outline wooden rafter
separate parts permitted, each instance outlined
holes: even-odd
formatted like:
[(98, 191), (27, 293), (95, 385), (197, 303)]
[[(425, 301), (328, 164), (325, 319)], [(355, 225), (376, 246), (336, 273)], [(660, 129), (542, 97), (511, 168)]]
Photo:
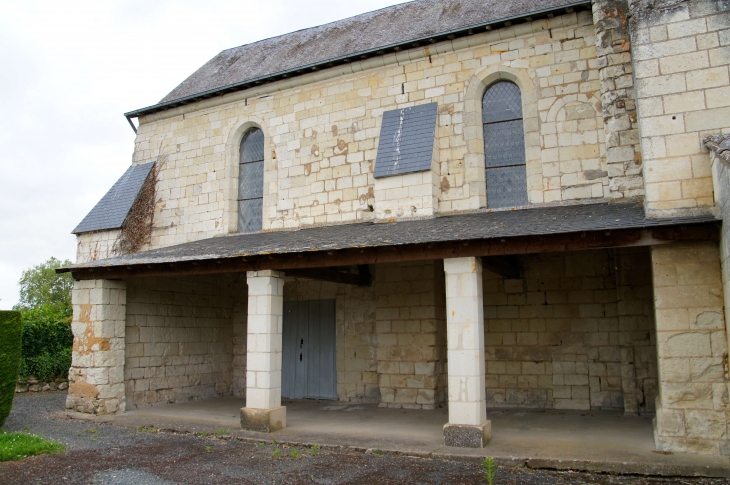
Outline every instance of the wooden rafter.
[(521, 270), (518, 259), (513, 256), (493, 256), (491, 257), (482, 257), (482, 264), (483, 268), (508, 279), (521, 279)]
[[(359, 269), (358, 273), (354, 273), (334, 270), (327, 268), (295, 269), (288, 269), (283, 272), (288, 276), (292, 276), (302, 278), (352, 285), (361, 286), (369, 286), (371, 282), (370, 272), (367, 269), (367, 265), (363, 265), (357, 269)], [(362, 266), (366, 269), (363, 270)]]

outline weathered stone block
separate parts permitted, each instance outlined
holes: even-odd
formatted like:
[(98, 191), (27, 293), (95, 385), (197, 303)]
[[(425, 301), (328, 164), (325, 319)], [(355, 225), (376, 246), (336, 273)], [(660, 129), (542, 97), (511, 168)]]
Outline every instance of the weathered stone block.
[(282, 406), (270, 409), (260, 409), (247, 407), (241, 408), (241, 428), (245, 430), (268, 433), (282, 429), (286, 427), (286, 406)]
[(482, 448), (486, 446), (491, 439), (491, 421), (488, 420), (479, 425), (463, 425), (445, 424), (443, 429), (444, 431), (444, 445), (447, 446), (469, 448)]

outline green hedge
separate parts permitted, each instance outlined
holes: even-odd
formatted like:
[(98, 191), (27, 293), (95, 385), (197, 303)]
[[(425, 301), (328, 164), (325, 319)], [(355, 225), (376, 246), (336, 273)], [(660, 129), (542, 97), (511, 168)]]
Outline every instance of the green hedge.
[(10, 412), (15, 391), (21, 354), (22, 338), (22, 333), (21, 314), (17, 311), (0, 311), (0, 427), (4, 424)]
[(66, 378), (71, 364), (71, 356), (73, 337), (70, 325), (72, 315), (70, 309), (60, 310), (51, 306), (45, 305), (39, 307), (22, 311), (23, 336), (22, 353), (19, 375), (24, 377), (33, 376), (42, 381), (48, 381), (58, 377)]

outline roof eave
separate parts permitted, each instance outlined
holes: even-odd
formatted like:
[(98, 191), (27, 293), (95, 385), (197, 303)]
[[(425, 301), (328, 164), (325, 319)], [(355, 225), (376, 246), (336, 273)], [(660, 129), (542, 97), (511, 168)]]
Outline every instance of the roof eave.
[(406, 47), (410, 49), (422, 43), (434, 43), (474, 34), (475, 29), (484, 29), (509, 22), (531, 18), (546, 16), (551, 13), (560, 12), (568, 12), (577, 7), (591, 5), (591, 0), (581, 0), (555, 8), (541, 9), (513, 16), (506, 17), (482, 23), (467, 26), (452, 30), (365, 50), (313, 63), (224, 86), (128, 112), (124, 114), (131, 125), (131, 119), (201, 101), (208, 98), (225, 95), (232, 92), (239, 91), (288, 78), (303, 75), (307, 73), (373, 57), (384, 55), (390, 51), (398, 51)]

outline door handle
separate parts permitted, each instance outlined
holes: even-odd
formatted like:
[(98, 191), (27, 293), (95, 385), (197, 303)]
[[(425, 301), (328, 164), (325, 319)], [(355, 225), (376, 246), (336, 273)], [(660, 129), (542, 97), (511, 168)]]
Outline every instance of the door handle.
[(302, 360), (302, 353), (300, 353), (300, 363)]
[(300, 342), (300, 349), (303, 348), (304, 339), (302, 338)]

